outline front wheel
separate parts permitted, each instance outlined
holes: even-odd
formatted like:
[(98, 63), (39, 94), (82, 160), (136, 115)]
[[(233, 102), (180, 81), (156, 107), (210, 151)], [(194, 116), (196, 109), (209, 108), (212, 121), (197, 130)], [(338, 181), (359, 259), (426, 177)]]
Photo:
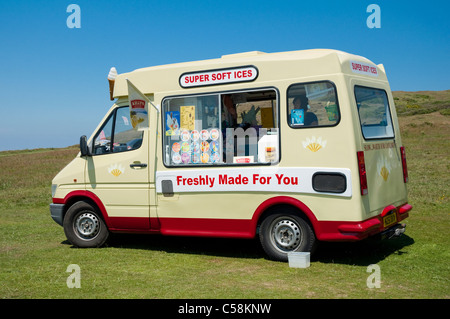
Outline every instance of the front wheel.
[(70, 207), (65, 215), (63, 223), (64, 231), (68, 240), (75, 246), (84, 248), (99, 247), (105, 243), (109, 236), (109, 232), (100, 214), (91, 204), (83, 201), (79, 201)]
[(274, 260), (287, 261), (289, 252), (311, 252), (315, 246), (316, 241), (314, 232), (308, 222), (296, 214), (282, 213), (270, 215), (263, 220), (260, 229), (260, 238), (261, 244), (268, 257)]

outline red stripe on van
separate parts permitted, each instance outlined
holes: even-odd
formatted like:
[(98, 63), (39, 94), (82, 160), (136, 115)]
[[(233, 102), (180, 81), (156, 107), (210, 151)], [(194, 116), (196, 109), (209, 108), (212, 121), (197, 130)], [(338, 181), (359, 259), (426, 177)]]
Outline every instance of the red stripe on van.
[[(381, 214), (360, 222), (340, 221), (318, 221), (311, 210), (302, 202), (294, 198), (286, 196), (279, 196), (271, 198), (260, 204), (254, 213), (252, 219), (224, 219), (202, 218), (173, 218), (167, 217), (157, 218), (135, 217), (108, 217), (105, 207), (96, 195), (88, 191), (75, 191), (68, 194), (64, 199), (58, 198), (53, 198), (53, 204), (69, 204), (88, 198), (92, 200), (99, 208), (109, 229), (113, 232), (119, 232), (160, 233), (166, 235), (183, 236), (239, 238), (254, 238), (256, 234), (257, 223), (263, 213), (273, 206), (282, 204), (297, 207), (309, 220), (315, 232), (317, 239), (323, 241), (359, 241), (382, 231)], [(398, 212), (399, 221), (405, 219), (413, 206), (406, 203), (398, 207), (388, 206), (383, 212), (387, 212), (393, 209)]]
[(183, 236), (210, 237), (239, 238), (253, 238), (255, 234), (254, 229), (252, 232), (252, 220), (238, 219), (220, 219), (198, 218), (158, 218), (161, 226), (160, 232), (164, 235)]

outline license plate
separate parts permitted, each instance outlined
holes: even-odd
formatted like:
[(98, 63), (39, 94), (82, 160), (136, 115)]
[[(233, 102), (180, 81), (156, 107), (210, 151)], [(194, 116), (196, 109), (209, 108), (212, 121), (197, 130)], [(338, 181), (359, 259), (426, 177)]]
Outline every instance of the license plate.
[(384, 228), (388, 227), (396, 223), (397, 222), (397, 218), (395, 213), (392, 213), (388, 215), (383, 217), (383, 224)]

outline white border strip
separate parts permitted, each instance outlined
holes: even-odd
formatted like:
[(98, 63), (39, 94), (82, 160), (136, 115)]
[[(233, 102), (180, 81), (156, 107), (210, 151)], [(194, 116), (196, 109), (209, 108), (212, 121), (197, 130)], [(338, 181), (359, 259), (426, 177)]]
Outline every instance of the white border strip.
[[(282, 168), (272, 167), (250, 168), (241, 169), (224, 169), (180, 170), (176, 169), (169, 171), (160, 171), (156, 172), (156, 187), (157, 193), (162, 193), (162, 180), (168, 180), (172, 181), (173, 189), (173, 193), (196, 192), (272, 192), (305, 193), (329, 195), (348, 197), (352, 197), (351, 170), (344, 168)], [(318, 192), (313, 189), (312, 182), (313, 175), (318, 172), (329, 173), (339, 173), (345, 176), (347, 188), (344, 193), (332, 193)]]

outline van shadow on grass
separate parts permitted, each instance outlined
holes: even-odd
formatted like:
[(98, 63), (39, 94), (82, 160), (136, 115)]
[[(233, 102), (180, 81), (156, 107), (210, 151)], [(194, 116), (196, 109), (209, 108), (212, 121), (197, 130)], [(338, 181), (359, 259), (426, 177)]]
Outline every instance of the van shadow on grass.
[(127, 249), (138, 249), (156, 251), (163, 251), (168, 253), (172, 253), (202, 255), (207, 255), (221, 257), (248, 258), (264, 258), (265, 254), (257, 239), (240, 239), (220, 238), (198, 237), (184, 237), (156, 235), (122, 234), (113, 234), (107, 244), (108, 247), (122, 248)]
[[(108, 242), (106, 247), (110, 247), (128, 249), (137, 249), (153, 251), (163, 251), (169, 253), (204, 255), (220, 257), (255, 259), (268, 258), (260, 245), (258, 238), (252, 239), (236, 239), (214, 238), (164, 236), (160, 235), (118, 234), (113, 234)], [(311, 258), (311, 262), (331, 263), (364, 266), (378, 263), (393, 254), (399, 255), (408, 254), (403, 248), (414, 244), (414, 239), (405, 234), (401, 236), (391, 239), (386, 239), (382, 240), (376, 237), (357, 242), (320, 242)]]
[(353, 265), (362, 266), (366, 266), (380, 262), (392, 254), (399, 255), (407, 254), (404, 248), (413, 244), (414, 244), (414, 239), (404, 234), (404, 235), (390, 239), (385, 239), (381, 240), (379, 237), (375, 237), (356, 242), (321, 242), (312, 258), (311, 262), (318, 261), (324, 263), (332, 263)]

